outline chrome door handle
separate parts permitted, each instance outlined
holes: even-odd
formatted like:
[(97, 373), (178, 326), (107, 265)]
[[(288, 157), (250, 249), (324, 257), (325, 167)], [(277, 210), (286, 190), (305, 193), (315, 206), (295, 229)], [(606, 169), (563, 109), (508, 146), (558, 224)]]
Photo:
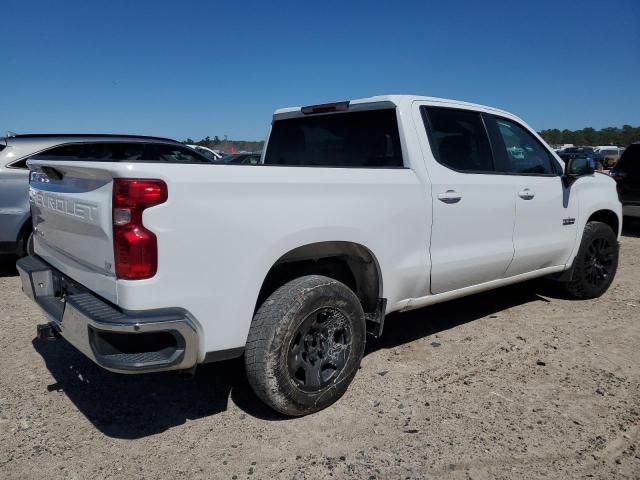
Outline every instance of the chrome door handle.
[(535, 197), (535, 193), (530, 189), (529, 188), (525, 188), (525, 189), (519, 192), (518, 195), (521, 198), (525, 200), (530, 200), (534, 198)]
[(450, 204), (456, 203), (460, 201), (462, 197), (462, 195), (454, 190), (447, 190), (446, 192), (438, 194), (437, 197), (439, 200), (445, 203)]

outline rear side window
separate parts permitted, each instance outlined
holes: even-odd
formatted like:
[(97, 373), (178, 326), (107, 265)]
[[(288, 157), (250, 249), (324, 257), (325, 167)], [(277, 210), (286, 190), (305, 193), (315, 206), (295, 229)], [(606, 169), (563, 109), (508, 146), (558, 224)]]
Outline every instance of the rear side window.
[(433, 155), (439, 163), (453, 170), (470, 173), (494, 172), (494, 167), (491, 149), (482, 118), (480, 113), (472, 111), (429, 107), (421, 107)]
[(84, 144), (69, 144), (56, 147), (47, 151), (41, 152), (31, 157), (33, 159), (79, 160), (106, 161), (133, 161), (142, 159), (144, 151), (144, 144), (140, 143), (88, 143)]
[(382, 109), (365, 111), (301, 117), (274, 121), (266, 150), (264, 164), (271, 165), (343, 167), (374, 167), (392, 168), (403, 167), (403, 161), (396, 114), (395, 109)]
[(27, 159), (22, 159), (20, 160), (15, 162), (8, 165), (8, 167), (12, 168), (21, 169), (28, 169), (27, 163)]
[(202, 155), (208, 158), (209, 160), (214, 161), (216, 158), (214, 154), (208, 150), (198, 147), (196, 147), (195, 150)]
[(195, 152), (189, 148), (177, 145), (163, 144), (147, 144), (142, 158), (146, 161), (154, 161), (168, 163), (211, 163), (211, 161), (205, 157)]
[(553, 160), (550, 153), (534, 136), (523, 127), (509, 120), (491, 115), (484, 115), (490, 134), (495, 158), (496, 172), (528, 175), (556, 175), (557, 171), (553, 167)]
[(98, 143), (67, 144), (39, 153), (31, 158), (36, 159), (72, 160), (91, 161), (118, 162), (122, 161), (133, 162), (195, 163), (211, 163), (208, 159), (188, 148), (177, 145), (169, 144), (140, 143), (108, 142)]

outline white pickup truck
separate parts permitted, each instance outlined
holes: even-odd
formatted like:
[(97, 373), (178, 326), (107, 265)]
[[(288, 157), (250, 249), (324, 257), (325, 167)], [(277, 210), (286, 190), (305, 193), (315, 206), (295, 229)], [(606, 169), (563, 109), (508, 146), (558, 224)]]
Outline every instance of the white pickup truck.
[(360, 365), (367, 335), (381, 335), (386, 313), (418, 308), (536, 277), (549, 276), (572, 296), (584, 299), (601, 296), (616, 274), (622, 215), (613, 178), (594, 172), (587, 159), (574, 159), (565, 167), (550, 147), (522, 120), (502, 110), (462, 102), (415, 96), (381, 96), (344, 102), (277, 110), (260, 165), (228, 165), (130, 156), (120, 143), (110, 161), (92, 161), (90, 157), (31, 158), (30, 196), (35, 236), (35, 254), (17, 262), (24, 292), (42, 307), (50, 322), (39, 327), (41, 336), (62, 336), (103, 368), (122, 373), (193, 369), (197, 364), (244, 356), (248, 378), (257, 395), (270, 406), (287, 415), (304, 415), (328, 406), (344, 393)]

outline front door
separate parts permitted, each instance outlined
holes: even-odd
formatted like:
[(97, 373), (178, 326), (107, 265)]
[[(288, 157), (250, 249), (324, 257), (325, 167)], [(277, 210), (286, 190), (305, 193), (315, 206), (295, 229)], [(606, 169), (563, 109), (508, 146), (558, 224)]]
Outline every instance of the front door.
[(513, 236), (515, 254), (505, 276), (512, 276), (566, 263), (574, 245), (576, 236), (577, 198), (564, 186), (561, 178), (562, 170), (559, 163), (537, 138), (523, 126), (511, 120), (491, 115), (484, 114), (484, 118), (491, 139), (497, 171), (513, 178), (515, 189), (515, 226)]

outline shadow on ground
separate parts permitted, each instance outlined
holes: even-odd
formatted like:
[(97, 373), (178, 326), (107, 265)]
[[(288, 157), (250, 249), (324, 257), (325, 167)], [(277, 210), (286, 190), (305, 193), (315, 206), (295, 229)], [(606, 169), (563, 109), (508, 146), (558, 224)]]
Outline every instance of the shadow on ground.
[[(190, 420), (211, 416), (226, 410), (230, 399), (246, 414), (269, 420), (283, 420), (284, 418), (267, 407), (254, 395), (246, 379), (242, 359), (200, 366), (194, 378), (184, 379), (174, 372), (139, 375), (121, 375), (106, 371), (95, 365), (64, 340), (52, 341), (33, 340), (34, 347), (43, 358), (55, 381), (48, 390), (62, 390), (84, 415), (104, 434), (111, 437), (132, 439), (153, 435)], [(538, 294), (544, 289), (544, 285), (535, 281), (513, 286), (406, 313), (389, 315), (383, 337), (368, 343), (367, 354), (407, 343), (423, 337), (447, 330), (517, 305), (546, 300)]]
[(17, 270), (15, 265), (18, 258), (12, 255), (0, 255), (0, 278), (7, 277), (17, 276), (18, 274)]

